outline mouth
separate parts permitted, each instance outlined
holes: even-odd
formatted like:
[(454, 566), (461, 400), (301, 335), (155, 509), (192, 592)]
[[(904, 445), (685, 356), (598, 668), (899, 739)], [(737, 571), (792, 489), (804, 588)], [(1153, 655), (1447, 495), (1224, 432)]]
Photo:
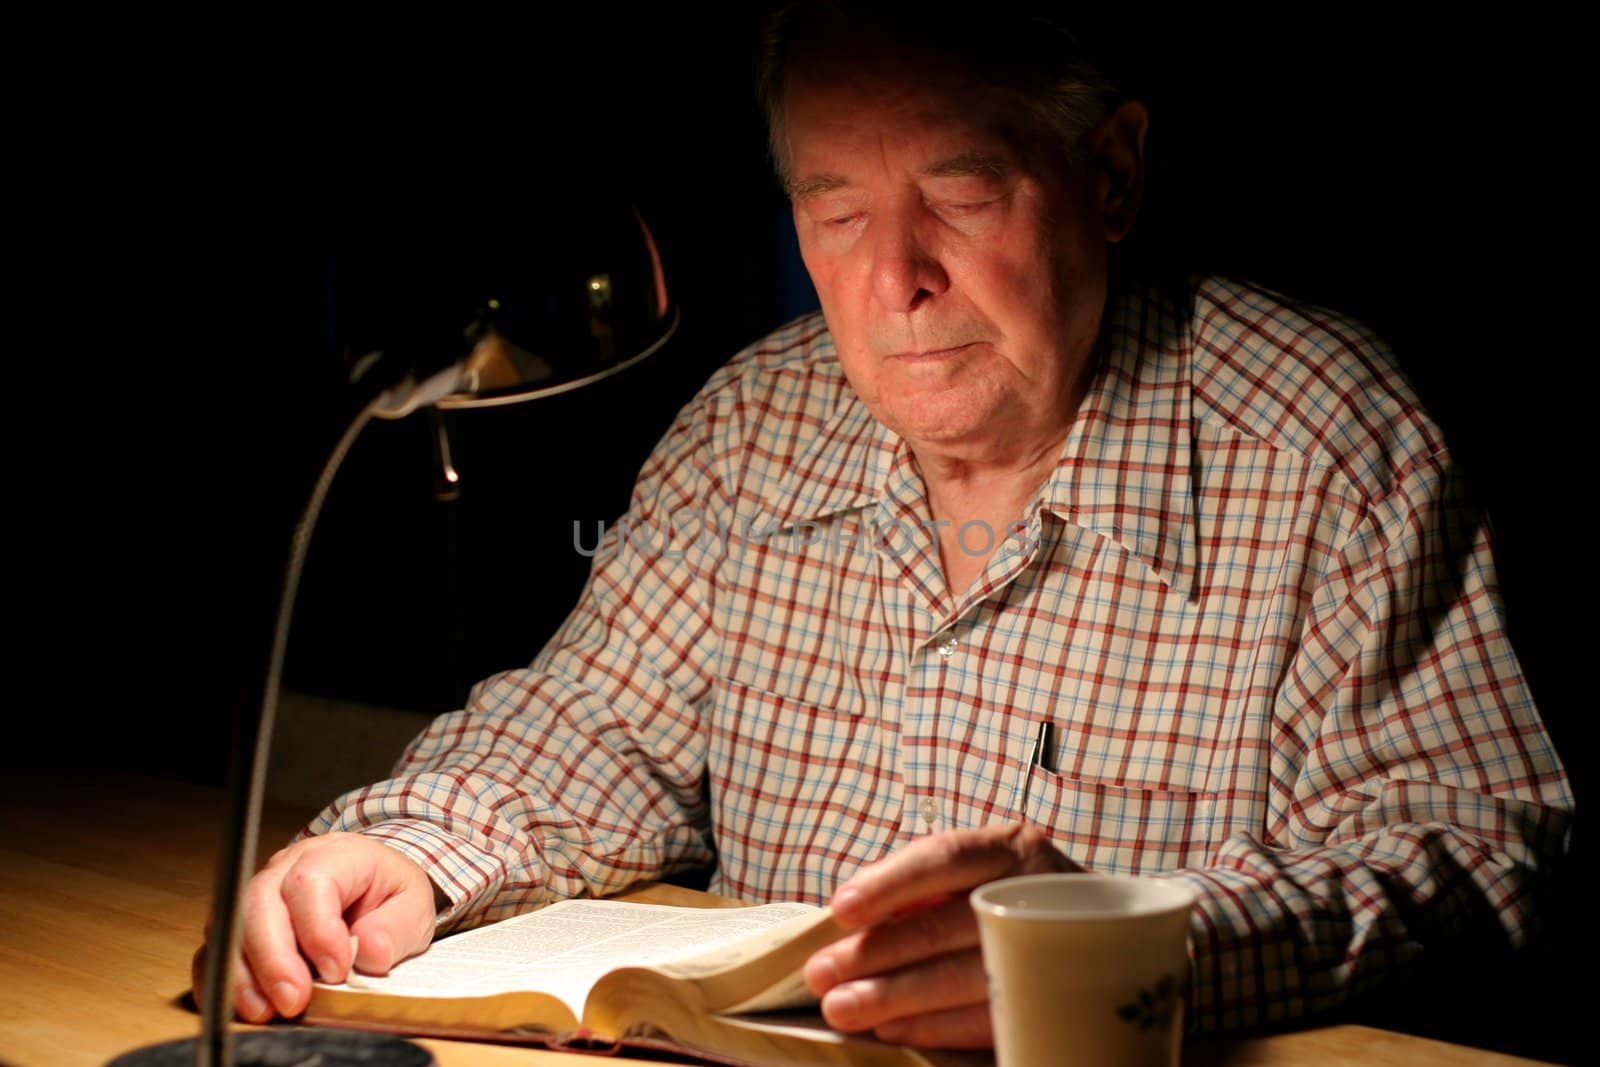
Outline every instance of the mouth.
[(951, 358), (972, 347), (976, 342), (946, 348), (903, 352), (892, 354), (889, 358), (912, 364), (934, 362)]

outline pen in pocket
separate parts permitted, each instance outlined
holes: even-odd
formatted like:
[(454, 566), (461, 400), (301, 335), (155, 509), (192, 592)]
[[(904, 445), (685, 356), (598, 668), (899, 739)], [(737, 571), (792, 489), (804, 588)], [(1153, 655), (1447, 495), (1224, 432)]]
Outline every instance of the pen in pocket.
[(1028, 799), (1034, 767), (1043, 765), (1050, 746), (1051, 724), (1048, 720), (1041, 720), (1034, 733), (1026, 755), (1024, 766), (1013, 792), (1012, 805), (1019, 820), (1026, 821), (1028, 817)]

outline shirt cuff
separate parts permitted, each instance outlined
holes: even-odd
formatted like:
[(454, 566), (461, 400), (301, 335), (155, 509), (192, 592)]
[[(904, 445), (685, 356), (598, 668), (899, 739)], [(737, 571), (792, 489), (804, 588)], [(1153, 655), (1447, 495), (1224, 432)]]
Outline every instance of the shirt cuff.
[(500, 858), (463, 838), (441, 828), (437, 824), (418, 819), (400, 819), (380, 822), (360, 829), (362, 835), (376, 839), (399, 851), (421, 867), (434, 885), (448, 899), (448, 905), (436, 915), (435, 937), (469, 924), (472, 916), (482, 911), (504, 883), (505, 867)]

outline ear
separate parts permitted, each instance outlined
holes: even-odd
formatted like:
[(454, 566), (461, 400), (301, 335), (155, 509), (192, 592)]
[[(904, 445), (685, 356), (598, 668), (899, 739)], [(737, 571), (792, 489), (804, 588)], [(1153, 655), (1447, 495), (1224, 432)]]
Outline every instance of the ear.
[(1144, 144), (1149, 124), (1149, 110), (1140, 102), (1131, 100), (1122, 103), (1099, 123), (1088, 137), (1089, 166), (1096, 179), (1097, 206), (1103, 219), (1105, 240), (1109, 243), (1119, 243), (1130, 232), (1142, 201), (1145, 178)]

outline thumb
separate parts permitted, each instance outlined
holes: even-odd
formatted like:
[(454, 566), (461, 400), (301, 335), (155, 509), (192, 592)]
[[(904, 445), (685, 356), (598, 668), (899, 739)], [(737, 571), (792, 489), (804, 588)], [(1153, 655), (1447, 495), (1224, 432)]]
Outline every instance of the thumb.
[(350, 925), (353, 943), (357, 946), (352, 962), (358, 970), (369, 974), (384, 975), (396, 964), (424, 950), (431, 941), (434, 925), (431, 893), (419, 902), (414, 894), (397, 894)]

